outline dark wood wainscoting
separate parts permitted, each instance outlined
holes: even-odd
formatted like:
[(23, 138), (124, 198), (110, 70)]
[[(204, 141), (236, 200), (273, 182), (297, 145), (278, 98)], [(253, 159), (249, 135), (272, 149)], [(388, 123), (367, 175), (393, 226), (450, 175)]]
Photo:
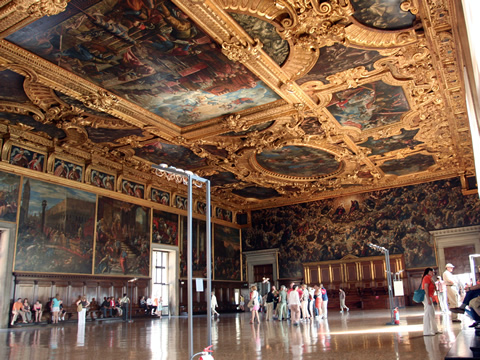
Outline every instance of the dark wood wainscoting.
[(132, 278), (90, 276), (66, 275), (50, 275), (14, 273), (14, 293), (11, 301), (13, 304), (13, 298), (28, 298), (31, 304), (38, 300), (45, 304), (53, 297), (57, 294), (63, 301), (65, 307), (74, 307), (76, 302), (80, 296), (85, 295), (90, 302), (94, 297), (100, 305), (104, 297), (114, 296), (116, 298), (122, 297), (124, 293), (127, 293), (127, 283), (128, 285), (128, 295), (132, 300), (132, 302), (136, 304), (141, 296), (150, 294), (149, 284), (151, 279), (145, 278), (140, 278), (133, 282), (128, 283)]

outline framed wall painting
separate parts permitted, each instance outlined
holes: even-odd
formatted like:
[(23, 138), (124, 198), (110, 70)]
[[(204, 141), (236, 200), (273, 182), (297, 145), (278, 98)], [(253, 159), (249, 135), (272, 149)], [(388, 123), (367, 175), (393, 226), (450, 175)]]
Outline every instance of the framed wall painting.
[(157, 210), (153, 210), (152, 235), (152, 242), (154, 243), (172, 245), (178, 246), (179, 220), (179, 215), (162, 211)]
[(150, 208), (148, 208), (118, 200), (112, 199), (107, 197), (99, 196), (98, 202), (97, 219), (97, 228), (95, 248), (95, 269), (94, 273), (97, 275), (118, 275), (141, 276), (148, 277), (150, 272)]
[(155, 202), (160, 204), (169, 206), (170, 204), (170, 193), (165, 191), (160, 190), (153, 188), (151, 190), (151, 200)]
[(143, 199), (144, 199), (145, 195), (145, 185), (126, 179), (122, 179), (121, 182), (121, 192), (124, 194), (138, 198)]
[(108, 173), (98, 169), (91, 169), (89, 181), (91, 184), (100, 188), (115, 191), (116, 176), (110, 173)]
[(41, 152), (23, 147), (22, 146), (12, 145), (9, 158), (9, 162), (10, 164), (30, 169), (36, 171), (43, 172), (45, 171), (46, 157), (46, 153)]
[(82, 182), (84, 173), (84, 166), (69, 161), (62, 158), (57, 158), (57, 156), (54, 160), (53, 169), (53, 174), (56, 176), (67, 179), (75, 181)]
[(0, 221), (16, 222), (17, 217), (18, 203), (18, 199), (20, 187), (20, 176), (4, 172), (0, 172)]
[(24, 177), (23, 182), (15, 260), (14, 271), (29, 271), (55, 273), (92, 274), (93, 247), (96, 195), (83, 191)]
[(236, 280), (240, 281), (242, 272), (240, 255), (241, 257), (241, 247), (240, 230), (216, 224), (214, 226), (213, 256), (214, 276), (214, 280)]

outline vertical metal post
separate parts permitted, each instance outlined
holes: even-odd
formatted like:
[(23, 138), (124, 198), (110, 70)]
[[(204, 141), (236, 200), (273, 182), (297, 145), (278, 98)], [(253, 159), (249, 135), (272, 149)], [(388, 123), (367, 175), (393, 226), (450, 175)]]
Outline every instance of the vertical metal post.
[(187, 288), (188, 308), (188, 326), (189, 332), (188, 336), (189, 358), (190, 359), (194, 356), (193, 345), (193, 313), (192, 275), (192, 230), (193, 226), (192, 211), (192, 178), (189, 174), (188, 179), (188, 193), (187, 202), (188, 200), (187, 209), (188, 207), (187, 226), (187, 278), (188, 284)]
[(206, 263), (207, 267), (207, 290), (206, 294), (207, 298), (207, 332), (208, 346), (212, 345), (211, 326), (211, 290), (212, 268), (212, 260), (211, 221), (211, 210), (210, 187), (210, 182), (208, 179), (206, 182), (206, 234), (207, 249), (206, 254), (207, 259)]
[(389, 256), (389, 251), (388, 249), (384, 249), (386, 265), (386, 270), (388, 281), (389, 302), (390, 307), (391, 323), (391, 324), (395, 324), (394, 319), (393, 311), (394, 309), (393, 299), (392, 286), (392, 276), (390, 263)]

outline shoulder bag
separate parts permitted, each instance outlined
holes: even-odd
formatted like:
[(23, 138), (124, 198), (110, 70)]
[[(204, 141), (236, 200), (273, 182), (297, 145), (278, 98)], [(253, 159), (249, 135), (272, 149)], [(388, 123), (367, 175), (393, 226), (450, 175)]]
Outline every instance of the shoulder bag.
[(422, 289), (421, 288), (423, 281), (423, 277), (418, 289), (414, 291), (413, 301), (417, 303), (420, 303), (424, 301), (425, 295), (425, 291)]

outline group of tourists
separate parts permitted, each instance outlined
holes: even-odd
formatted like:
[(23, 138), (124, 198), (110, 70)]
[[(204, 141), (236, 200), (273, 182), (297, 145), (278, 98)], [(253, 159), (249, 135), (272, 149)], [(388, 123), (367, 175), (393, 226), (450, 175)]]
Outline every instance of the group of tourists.
[[(328, 315), (328, 296), (327, 291), (322, 284), (309, 287), (305, 284), (299, 285), (292, 282), (288, 289), (283, 284), (278, 291), (275, 286), (271, 286), (270, 290), (265, 296), (261, 297), (258, 292), (256, 285), (251, 286), (250, 299), (248, 305), (252, 314), (250, 323), (260, 322), (259, 313), (262, 307), (265, 311), (265, 317), (266, 321), (271, 321), (275, 320), (282, 321), (286, 321), (289, 317), (293, 325), (297, 326), (301, 320), (306, 321), (313, 319), (327, 319)], [(345, 304), (345, 292), (341, 288), (339, 292), (340, 300), (340, 306), (341, 312), (350, 310)]]

